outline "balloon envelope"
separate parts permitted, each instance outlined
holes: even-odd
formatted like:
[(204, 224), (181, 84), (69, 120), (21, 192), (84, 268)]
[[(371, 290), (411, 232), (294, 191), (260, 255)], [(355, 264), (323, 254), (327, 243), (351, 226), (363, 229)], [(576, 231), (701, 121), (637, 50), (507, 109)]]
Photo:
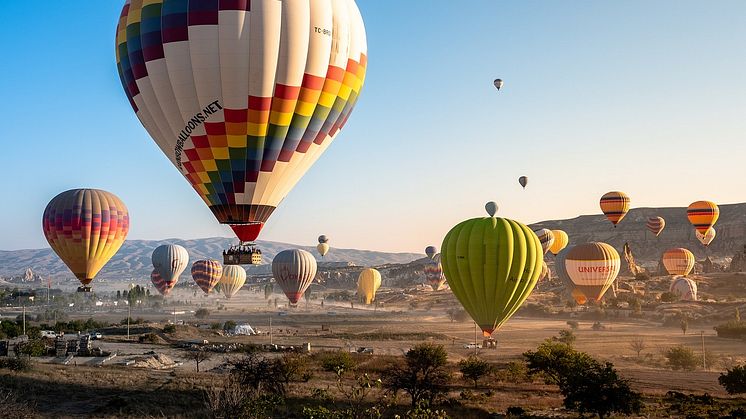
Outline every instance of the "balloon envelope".
[(525, 189), (528, 183), (528, 178), (525, 176), (521, 176), (519, 179), (519, 184)]
[(190, 183), (220, 223), (230, 225), (242, 241), (254, 241), (279, 203), (327, 148), (347, 122), (363, 86), (367, 63), (367, 41), (362, 17), (354, 0), (314, 1), (182, 1), (127, 1), (122, 10), (116, 32), (116, 62), (122, 85), (132, 107), (143, 126), (172, 163)]
[(441, 248), (441, 263), (450, 288), (464, 308), (482, 330), (485, 336), (489, 336), (513, 315), (529, 295), (538, 281), (542, 266), (543, 252), (539, 238), (524, 224), (508, 219), (489, 217), (471, 219), (460, 223), (451, 229), (444, 239)]
[(375, 299), (375, 295), (382, 283), (381, 275), (378, 270), (371, 268), (365, 268), (359, 275), (357, 292), (359, 297), (366, 305), (370, 305)]
[(313, 255), (306, 251), (298, 249), (285, 250), (277, 254), (273, 260), (272, 265), (272, 272), (275, 280), (280, 286), (285, 294), (288, 298), (291, 304), (295, 305), (300, 299), (316, 277), (317, 269), (317, 263)]
[(672, 281), (669, 291), (672, 293), (677, 295), (681, 300), (686, 301), (696, 301), (698, 297), (697, 295), (698, 291), (696, 283), (692, 279), (683, 277), (678, 277)]
[(716, 236), (716, 230), (712, 227), (707, 230), (705, 234), (701, 234), (697, 229), (695, 232), (695, 234), (700, 243), (706, 247), (708, 247), (714, 240)]
[(440, 258), (440, 254), (436, 254), (432, 259), (427, 261), (424, 266), (423, 271), (427, 284), (430, 285), (433, 290), (436, 291), (440, 290), (445, 282), (445, 277), (443, 274), (443, 270)]
[(188, 265), (189, 257), (187, 250), (183, 247), (179, 245), (168, 244), (157, 247), (153, 252), (151, 257), (153, 266), (160, 276), (167, 282), (177, 281)]
[(207, 260), (199, 260), (193, 263), (191, 270), (191, 274), (195, 282), (205, 294), (209, 294), (214, 287), (220, 280), (223, 268), (220, 262), (216, 260), (209, 259)]
[(433, 259), (437, 253), (437, 248), (434, 246), (427, 246), (425, 250), (425, 253), (428, 258)]
[(702, 234), (706, 234), (707, 230), (715, 225), (719, 217), (719, 207), (714, 202), (708, 201), (698, 201), (689, 205), (687, 212), (687, 216), (690, 222), (695, 228), (699, 232)]
[(324, 257), (329, 251), (330, 250), (330, 246), (326, 243), (319, 243), (317, 246), (317, 251), (319, 252), (320, 256)]
[(569, 236), (565, 231), (561, 230), (551, 230), (554, 239), (552, 244), (549, 249), (552, 254), (556, 256), (559, 252), (566, 248), (569, 243)]
[(650, 231), (656, 236), (659, 236), (665, 227), (665, 220), (661, 217), (649, 217), (646, 224), (646, 228)]
[(630, 198), (625, 193), (616, 191), (605, 193), (600, 200), (600, 206), (602, 211), (609, 221), (615, 226), (625, 217), (629, 210), (630, 206)]
[(535, 231), (535, 233), (539, 239), (544, 254), (546, 254), (554, 243), (554, 235), (552, 230), (546, 229), (539, 229), (541, 230)]
[(157, 270), (154, 269), (151, 273), (151, 281), (153, 285), (160, 294), (165, 297), (169, 295), (172, 290), (178, 282), (178, 278), (172, 281), (167, 281), (161, 277)]
[(228, 265), (223, 268), (223, 272), (219, 283), (222, 291), (227, 299), (229, 299), (233, 296), (242, 288), (246, 280), (246, 272), (243, 267), (236, 265)]
[(592, 242), (575, 246), (568, 253), (565, 260), (567, 272), (574, 285), (588, 298), (600, 301), (605, 293), (619, 274), (621, 262), (618, 252), (611, 246), (605, 243), (597, 242)]
[(503, 87), (504, 83), (502, 79), (495, 79), (493, 83), (496, 88), (498, 91)]
[(322, 244), (327, 243), (328, 243), (329, 240), (327, 236), (326, 235), (322, 235), (318, 237), (318, 243)]
[(487, 203), (486, 202), (485, 209), (490, 217), (494, 217), (498, 210), (498, 205), (493, 201), (491, 201)]
[(663, 255), (662, 260), (665, 268), (670, 275), (677, 275), (686, 276), (691, 272), (695, 264), (695, 258), (691, 251), (683, 248), (674, 248), (666, 251)]
[(88, 285), (103, 267), (120, 248), (124, 242), (129, 230), (129, 217), (127, 208), (121, 200), (113, 194), (102, 190), (90, 189), (76, 189), (62, 192), (50, 201), (44, 211), (42, 219), (43, 232), (50, 246), (83, 285)]

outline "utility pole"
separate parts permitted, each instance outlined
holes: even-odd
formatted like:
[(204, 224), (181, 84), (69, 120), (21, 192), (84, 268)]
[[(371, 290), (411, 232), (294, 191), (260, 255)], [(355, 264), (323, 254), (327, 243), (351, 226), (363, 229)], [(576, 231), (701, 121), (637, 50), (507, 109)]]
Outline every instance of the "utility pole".
[(474, 351), (475, 357), (478, 353), (477, 342), (477, 325), (475, 321), (474, 326)]
[(27, 306), (23, 305), (23, 335), (26, 335), (26, 307)]
[(270, 314), (269, 321), (269, 329), (270, 345), (274, 344), (273, 343), (272, 328), (272, 318)]
[(704, 331), (701, 331), (701, 335), (702, 353), (702, 357), (703, 367), (706, 371), (707, 370), (706, 357), (705, 343), (704, 336)]
[(128, 298), (127, 304), (128, 306), (127, 329), (127, 339), (129, 342), (130, 338), (130, 329), (131, 309), (131, 305)]

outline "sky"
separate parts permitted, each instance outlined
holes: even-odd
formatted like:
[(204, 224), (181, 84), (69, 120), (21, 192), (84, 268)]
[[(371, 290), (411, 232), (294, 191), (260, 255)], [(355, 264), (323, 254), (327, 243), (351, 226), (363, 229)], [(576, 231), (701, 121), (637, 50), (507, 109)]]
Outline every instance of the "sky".
[[(261, 239), (311, 246), (322, 233), (330, 237), (332, 247), (390, 251), (423, 252), (425, 245), (439, 245), (448, 230), (463, 219), (484, 216), (484, 203), (493, 199), (500, 205), (499, 215), (527, 223), (599, 213), (598, 198), (610, 189), (629, 193), (633, 207), (682, 206), (704, 198), (723, 204), (746, 201), (746, 3), (740, 0), (707, 2), (682, 0), (575, 1), (417, 0), (358, 0), (368, 34), (369, 66), (364, 90), (352, 117), (335, 142), (281, 204), (264, 229)], [(0, 250), (48, 247), (41, 229), (41, 215), (48, 201), (63, 190), (91, 186), (116, 193), (128, 206), (131, 218), (130, 239), (194, 238), (233, 235), (227, 227), (218, 224), (200, 198), (156, 146), (131, 110), (118, 78), (114, 52), (114, 33), (123, 0), (60, 2), (0, 1), (0, 35), (4, 49), (0, 72), (0, 111), (5, 127), (0, 133), (0, 176), (4, 199), (0, 205)], [(523, 191), (516, 180), (523, 174), (529, 177), (529, 186)], [(506, 81), (500, 93), (491, 84), (496, 77)]]

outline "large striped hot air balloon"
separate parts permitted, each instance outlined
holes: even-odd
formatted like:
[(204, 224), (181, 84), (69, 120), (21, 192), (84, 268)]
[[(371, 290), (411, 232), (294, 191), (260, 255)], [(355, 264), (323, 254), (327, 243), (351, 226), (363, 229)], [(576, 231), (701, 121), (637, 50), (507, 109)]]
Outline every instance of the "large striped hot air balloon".
[(554, 239), (553, 243), (549, 249), (552, 254), (556, 256), (559, 252), (566, 248), (569, 243), (569, 236), (565, 231), (561, 230), (551, 230), (553, 235)]
[(359, 274), (357, 292), (359, 298), (364, 304), (369, 305), (375, 301), (375, 296), (382, 283), (381, 273), (377, 270), (372, 268), (366, 268)]
[(171, 281), (168, 281), (163, 278), (155, 268), (151, 273), (151, 281), (156, 290), (164, 297), (168, 296), (172, 290), (178, 282), (178, 277)]
[(426, 261), (423, 271), (427, 284), (431, 286), (434, 291), (439, 291), (445, 282), (445, 276), (443, 275), (443, 271), (440, 254), (436, 254), (432, 259)]
[(179, 245), (168, 244), (159, 246), (153, 251), (151, 259), (154, 268), (166, 282), (172, 282), (177, 281), (188, 265), (189, 257), (187, 250), (183, 247)]
[(236, 265), (228, 265), (223, 268), (223, 272), (220, 281), (219, 280), (220, 287), (226, 298), (230, 299), (242, 288), (246, 280), (246, 272), (243, 267)]
[(630, 198), (625, 193), (616, 191), (605, 193), (600, 200), (600, 206), (602, 211), (609, 221), (615, 226), (625, 217), (629, 210), (630, 206)]
[(697, 294), (698, 292), (697, 285), (692, 279), (684, 277), (678, 277), (673, 280), (670, 286), (669, 292), (677, 295), (681, 300), (688, 301), (696, 301), (698, 298)]
[(84, 286), (84, 290), (89, 290), (88, 286), (102, 268), (120, 248), (124, 242), (129, 229), (129, 217), (127, 208), (117, 196), (106, 191), (93, 189), (74, 189), (59, 194), (49, 202), (43, 213), (42, 226), (44, 234), (51, 247)]
[(485, 336), (489, 336), (510, 318), (519, 308), (532, 291), (540, 276), (543, 258), (542, 246), (536, 234), (523, 224), (512, 220), (494, 217), (468, 219), (458, 224), (450, 230), (444, 239), (441, 248), (441, 263), (450, 288), (464, 308), (482, 330)]
[(261, 0), (127, 0), (123, 7), (116, 33), (116, 61), (122, 85), (135, 113), (152, 138), (209, 207), (219, 222), (230, 225), (241, 241), (254, 241), (276, 207), (331, 143), (347, 122), (363, 86), (367, 63), (367, 41), (362, 17), (354, 0), (275, 1)]
[(540, 241), (543, 252), (545, 255), (553, 245), (555, 239), (552, 230), (546, 229), (541, 229), (534, 232)]
[(701, 234), (698, 230), (696, 231), (695, 232), (696, 237), (700, 242), (700, 243), (706, 247), (708, 247), (714, 240), (716, 236), (716, 230), (712, 227), (707, 230), (705, 234)]
[(221, 279), (223, 268), (219, 261), (210, 259), (206, 260), (199, 260), (193, 263), (191, 270), (191, 274), (196, 284), (203, 290), (205, 294), (209, 294)]
[(597, 242), (592, 242), (575, 246), (568, 253), (565, 260), (567, 272), (575, 287), (588, 298), (599, 302), (619, 274), (621, 262), (618, 252), (611, 246), (605, 243)]
[(685, 276), (692, 272), (695, 264), (695, 258), (691, 251), (684, 248), (674, 248), (666, 251), (663, 255), (662, 259), (664, 267), (670, 275), (678, 275)]
[(655, 216), (657, 217), (649, 217), (646, 224), (646, 228), (650, 231), (656, 236), (659, 236), (665, 227), (665, 219), (661, 217)]
[(296, 305), (307, 289), (316, 277), (317, 269), (317, 264), (315, 259), (312, 254), (306, 251), (298, 249), (280, 251), (272, 261), (272, 272), (275, 280), (280, 286), (292, 305)]
[(687, 216), (690, 222), (700, 234), (705, 234), (709, 228), (713, 227), (719, 218), (719, 207), (714, 202), (708, 201), (697, 201), (690, 204), (687, 210)]

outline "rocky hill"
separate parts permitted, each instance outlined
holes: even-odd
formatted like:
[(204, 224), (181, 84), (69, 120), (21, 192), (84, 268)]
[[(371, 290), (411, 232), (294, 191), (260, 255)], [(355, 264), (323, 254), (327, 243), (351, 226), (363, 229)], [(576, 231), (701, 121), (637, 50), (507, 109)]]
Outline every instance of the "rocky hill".
[[(158, 245), (170, 243), (182, 245), (188, 250), (191, 261), (206, 258), (222, 259), (222, 251), (235, 243), (235, 239), (221, 238), (208, 238), (193, 240), (182, 240), (176, 239), (156, 241), (138, 240), (128, 240), (116, 255), (104, 268), (98, 276), (102, 279), (127, 281), (137, 278), (148, 278), (152, 269), (151, 253)], [(12, 251), (0, 251), (0, 277), (8, 278), (21, 277), (30, 267), (37, 276), (59, 279), (72, 278), (72, 274), (50, 248)], [(361, 250), (333, 248), (321, 262), (320, 267), (335, 267), (340, 265), (377, 266), (388, 264), (403, 264), (421, 258), (422, 255), (407, 253), (391, 253)], [(259, 241), (258, 245), (263, 251), (264, 265), (249, 270), (250, 274), (269, 273), (269, 263), (278, 252), (291, 248), (299, 248), (307, 250), (317, 255), (315, 247), (300, 246), (284, 243)], [(186, 279), (189, 275), (188, 268), (182, 279)]]
[[(720, 205), (721, 215), (715, 227), (717, 235), (713, 243), (706, 249), (696, 239), (695, 232), (686, 216), (686, 208), (633, 208), (615, 229), (603, 215), (585, 215), (573, 219), (541, 222), (529, 226), (535, 230), (543, 228), (566, 230), (570, 238), (570, 245), (591, 241), (602, 241), (613, 245), (621, 254), (624, 243), (629, 243), (637, 261), (647, 264), (657, 263), (664, 251), (674, 247), (684, 247), (690, 250), (700, 259), (710, 256), (715, 259), (729, 259), (738, 253), (742, 253), (746, 242), (746, 203), (739, 204)], [(660, 236), (656, 237), (646, 229), (647, 218), (661, 215), (666, 221), (666, 226)]]

